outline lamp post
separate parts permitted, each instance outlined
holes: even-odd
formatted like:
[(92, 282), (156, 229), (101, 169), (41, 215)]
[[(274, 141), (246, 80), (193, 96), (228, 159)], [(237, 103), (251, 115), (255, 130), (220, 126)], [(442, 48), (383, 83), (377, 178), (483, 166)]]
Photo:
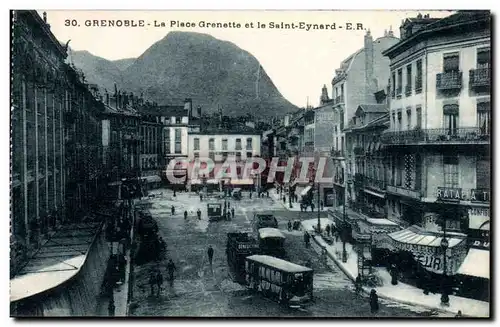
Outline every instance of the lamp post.
[(346, 226), (347, 228), (346, 221), (346, 200), (344, 195), (343, 212), (343, 217), (342, 240), (343, 244), (342, 257), (342, 262), (345, 263), (347, 262), (346, 243), (345, 245), (346, 239)]
[(318, 213), (317, 217), (318, 221), (318, 232), (320, 235), (321, 231), (320, 214), (320, 184), (318, 181), (317, 186), (317, 195), (318, 201), (317, 199), (318, 204), (317, 205), (318, 209)]
[(289, 190), (289, 208), (293, 208), (292, 203), (292, 190), (291, 190), (292, 188), (290, 183)]
[(441, 241), (441, 247), (443, 251), (443, 268), (442, 285), (442, 289), (441, 302), (444, 306), (449, 304), (449, 300), (447, 284), (447, 256), (446, 252), (449, 245), (449, 242), (446, 237), (446, 219), (444, 219), (443, 222), (443, 238)]

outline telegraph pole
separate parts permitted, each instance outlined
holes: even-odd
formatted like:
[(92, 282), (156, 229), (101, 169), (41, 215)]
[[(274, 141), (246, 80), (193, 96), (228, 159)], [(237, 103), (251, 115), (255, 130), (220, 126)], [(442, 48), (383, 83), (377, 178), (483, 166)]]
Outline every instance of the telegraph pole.
[(345, 197), (344, 195), (343, 213), (343, 217), (342, 240), (343, 244), (342, 257), (342, 262), (345, 263), (347, 262), (346, 244), (345, 245), (346, 239), (345, 241), (346, 235), (346, 202)]
[(317, 199), (318, 214), (317, 219), (318, 217), (318, 233), (321, 233), (320, 213), (320, 184), (318, 181), (317, 186), (317, 195), (318, 201)]

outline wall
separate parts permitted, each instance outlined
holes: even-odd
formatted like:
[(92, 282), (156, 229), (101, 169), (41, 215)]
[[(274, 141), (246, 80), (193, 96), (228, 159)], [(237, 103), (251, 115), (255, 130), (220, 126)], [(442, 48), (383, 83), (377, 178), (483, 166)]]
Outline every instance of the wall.
[[(199, 137), (200, 150), (198, 151), (200, 157), (209, 157), (209, 152), (241, 152), (241, 156), (242, 160), (247, 159), (246, 152), (252, 152), (252, 156), (260, 156), (261, 152), (261, 148), (260, 135), (231, 134), (212, 135), (194, 134), (189, 134), (188, 151), (188, 159), (194, 159), (194, 139)], [(246, 138), (252, 138), (252, 150), (246, 150)], [(222, 151), (222, 139), (228, 139), (228, 146), (227, 150)], [(214, 142), (215, 150), (209, 150), (209, 139), (214, 138)], [(235, 150), (237, 137), (241, 139), (241, 150)]]

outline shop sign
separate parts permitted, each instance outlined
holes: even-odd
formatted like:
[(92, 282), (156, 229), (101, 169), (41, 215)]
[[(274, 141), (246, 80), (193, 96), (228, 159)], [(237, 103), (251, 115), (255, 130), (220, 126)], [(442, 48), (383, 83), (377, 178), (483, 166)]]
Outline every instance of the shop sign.
[(414, 259), (421, 263), (424, 268), (430, 271), (436, 272), (437, 273), (441, 273), (443, 270), (443, 258), (430, 254), (416, 254)]
[(485, 249), (489, 250), (490, 246), (490, 242), (488, 241), (475, 240), (472, 244), (473, 247), (478, 248)]
[(436, 197), (438, 200), (447, 201), (460, 201), (483, 202), (490, 202), (490, 189), (472, 189), (468, 191), (463, 190), (460, 188), (438, 187)]

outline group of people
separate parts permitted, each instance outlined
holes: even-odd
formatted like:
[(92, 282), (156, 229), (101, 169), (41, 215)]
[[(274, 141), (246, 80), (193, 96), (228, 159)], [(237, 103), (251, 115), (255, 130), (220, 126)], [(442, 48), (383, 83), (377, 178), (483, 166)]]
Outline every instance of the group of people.
[[(155, 285), (156, 287), (156, 296), (160, 296), (164, 280), (163, 275), (160, 268), (158, 267), (155, 269), (151, 270), (149, 278), (150, 293), (152, 297), (155, 293)], [(167, 278), (169, 282), (170, 287), (173, 288), (174, 280), (175, 276), (174, 275), (175, 270), (176, 272), (176, 267), (172, 259), (169, 260), (166, 266)]]

